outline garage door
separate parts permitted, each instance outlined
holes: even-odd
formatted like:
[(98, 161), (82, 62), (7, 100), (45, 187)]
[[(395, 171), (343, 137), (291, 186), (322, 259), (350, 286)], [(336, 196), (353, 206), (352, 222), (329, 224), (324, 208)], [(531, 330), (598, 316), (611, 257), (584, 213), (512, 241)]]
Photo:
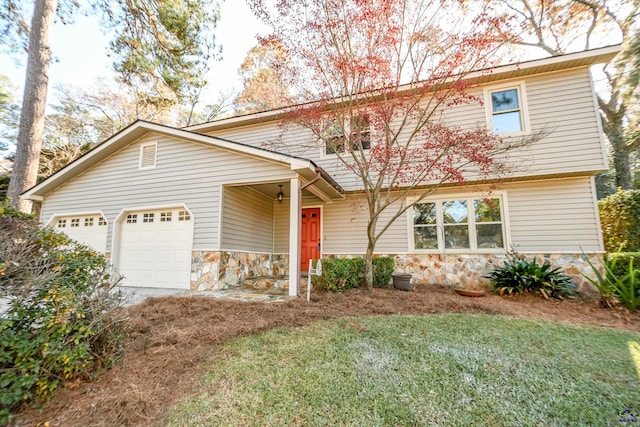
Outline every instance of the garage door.
[(92, 248), (97, 251), (102, 253), (106, 253), (107, 237), (107, 223), (103, 216), (99, 214), (91, 215), (65, 216), (57, 217), (54, 224), (57, 230), (63, 232), (73, 239)]
[(160, 288), (179, 288), (188, 289), (190, 281), (191, 257), (193, 238), (193, 219), (188, 211), (181, 209), (168, 209), (162, 210), (131, 212), (122, 219), (118, 261), (120, 273), (124, 276), (123, 285)]

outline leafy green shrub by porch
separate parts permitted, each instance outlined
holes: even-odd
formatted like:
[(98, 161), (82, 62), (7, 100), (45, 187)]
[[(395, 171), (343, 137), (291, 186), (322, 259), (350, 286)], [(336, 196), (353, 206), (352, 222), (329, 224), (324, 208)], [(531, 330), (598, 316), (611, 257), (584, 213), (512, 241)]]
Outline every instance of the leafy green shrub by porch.
[(631, 252), (640, 251), (640, 190), (619, 190), (619, 191), (598, 202), (602, 230), (605, 249), (609, 252), (616, 252), (621, 246), (623, 251)]
[(120, 309), (124, 300), (123, 294), (113, 289), (117, 282), (109, 276), (106, 259), (89, 248), (72, 241), (65, 235), (39, 226), (36, 220), (27, 217), (6, 206), (0, 206), (0, 281), (0, 298), (6, 298), (9, 307), (0, 316), (0, 426), (9, 422), (11, 411), (20, 405), (48, 399), (60, 383), (93, 375), (98, 369), (109, 366), (121, 356), (124, 327), (124, 314)]
[(395, 262), (393, 258), (389, 257), (377, 257), (373, 259), (373, 283), (374, 287), (384, 287), (388, 286), (395, 268)]
[[(347, 259), (348, 258), (322, 259), (322, 268), (323, 272), (321, 280), (314, 282), (314, 286), (318, 289), (339, 292), (360, 286), (364, 283), (365, 269), (365, 262), (364, 258), (359, 257)], [(387, 286), (390, 280), (395, 267), (394, 260), (389, 257), (377, 257), (373, 259), (373, 274), (374, 286), (380, 287)]]
[(549, 264), (540, 264), (534, 259), (530, 261), (526, 260), (524, 256), (517, 254), (510, 254), (503, 267), (495, 270), (484, 277), (492, 280), (494, 290), (501, 295), (506, 294), (521, 294), (535, 292), (539, 292), (546, 298), (553, 297), (555, 298), (574, 295), (576, 285), (572, 278), (566, 274), (560, 271), (560, 268), (554, 268)]

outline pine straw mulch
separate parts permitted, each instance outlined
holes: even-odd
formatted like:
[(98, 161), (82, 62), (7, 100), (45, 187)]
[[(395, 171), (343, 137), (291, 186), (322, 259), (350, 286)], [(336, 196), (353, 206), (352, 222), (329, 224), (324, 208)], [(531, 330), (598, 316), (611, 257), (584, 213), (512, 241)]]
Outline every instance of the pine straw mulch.
[(420, 286), (409, 293), (391, 289), (355, 290), (342, 294), (316, 293), (309, 304), (302, 298), (279, 303), (243, 302), (202, 297), (177, 297), (151, 298), (138, 305), (129, 308), (130, 330), (126, 339), (124, 363), (100, 376), (96, 381), (58, 390), (54, 398), (40, 410), (28, 409), (18, 414), (15, 425), (22, 426), (48, 422), (50, 426), (116, 426), (161, 425), (170, 408), (184, 396), (196, 391), (199, 377), (211, 363), (209, 358), (217, 347), (232, 339), (278, 327), (299, 327), (321, 319), (330, 319), (347, 316), (448, 313), (485, 313), (526, 318), (534, 318), (640, 331), (640, 313), (629, 313), (621, 308), (601, 308), (596, 300), (549, 301), (537, 296), (502, 297), (494, 295), (477, 298), (461, 297), (448, 288), (437, 286)]

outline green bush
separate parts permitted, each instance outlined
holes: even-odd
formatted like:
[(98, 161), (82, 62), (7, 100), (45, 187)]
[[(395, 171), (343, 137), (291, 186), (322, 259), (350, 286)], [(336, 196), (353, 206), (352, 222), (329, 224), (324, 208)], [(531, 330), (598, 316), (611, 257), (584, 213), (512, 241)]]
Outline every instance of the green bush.
[(501, 295), (508, 294), (521, 294), (535, 292), (539, 292), (546, 298), (550, 297), (557, 298), (575, 295), (575, 290), (576, 284), (570, 276), (560, 271), (560, 268), (554, 268), (549, 264), (539, 265), (535, 259), (527, 261), (524, 256), (516, 254), (509, 254), (508, 258), (503, 267), (498, 269), (483, 277), (491, 279), (494, 287), (494, 290)]
[(602, 230), (605, 249), (609, 252), (614, 252), (622, 247), (622, 250), (629, 252), (640, 251), (640, 190), (620, 190), (617, 192), (598, 202)]
[(640, 306), (640, 254), (636, 253), (623, 253), (619, 251), (613, 254), (607, 254), (600, 262), (602, 269), (598, 268), (587, 258), (595, 277), (584, 275), (585, 278), (597, 288), (601, 296), (602, 304), (606, 306), (611, 306), (614, 298), (630, 311), (637, 310)]
[(386, 287), (388, 286), (395, 268), (395, 263), (393, 258), (389, 257), (378, 257), (373, 259), (373, 285), (376, 287)]
[(124, 315), (121, 308), (125, 299), (122, 293), (113, 289), (117, 282), (109, 274), (109, 268), (104, 257), (87, 247), (70, 240), (66, 235), (39, 226), (35, 220), (18, 213), (11, 208), (4, 206), (0, 209), (0, 235), (8, 237), (0, 239), (0, 298), (6, 298), (9, 306), (0, 319), (0, 426), (9, 421), (11, 411), (21, 405), (48, 399), (60, 383), (91, 376), (100, 368), (108, 367), (122, 355), (122, 337), (124, 333)]
[[(364, 258), (359, 257), (347, 259), (348, 258), (322, 259), (322, 268), (323, 272), (321, 278), (312, 277), (312, 281), (315, 288), (319, 290), (327, 290), (337, 292), (341, 292), (353, 288), (358, 287), (364, 283), (365, 271), (365, 262)], [(391, 278), (395, 265), (394, 260), (389, 257), (378, 257), (373, 259), (373, 276), (374, 286), (381, 287), (387, 286)]]

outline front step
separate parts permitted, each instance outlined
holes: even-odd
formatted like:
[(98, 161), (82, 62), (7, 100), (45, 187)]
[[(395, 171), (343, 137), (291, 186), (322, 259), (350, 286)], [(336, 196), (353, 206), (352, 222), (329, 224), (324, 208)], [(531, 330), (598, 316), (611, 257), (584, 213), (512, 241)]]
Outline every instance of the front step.
[[(288, 275), (280, 275), (278, 276), (261, 276), (246, 278), (243, 283), (243, 286), (256, 288), (257, 289), (278, 289), (287, 290), (289, 287)], [(302, 272), (299, 284), (301, 290), (306, 290), (307, 286), (307, 272)]]

